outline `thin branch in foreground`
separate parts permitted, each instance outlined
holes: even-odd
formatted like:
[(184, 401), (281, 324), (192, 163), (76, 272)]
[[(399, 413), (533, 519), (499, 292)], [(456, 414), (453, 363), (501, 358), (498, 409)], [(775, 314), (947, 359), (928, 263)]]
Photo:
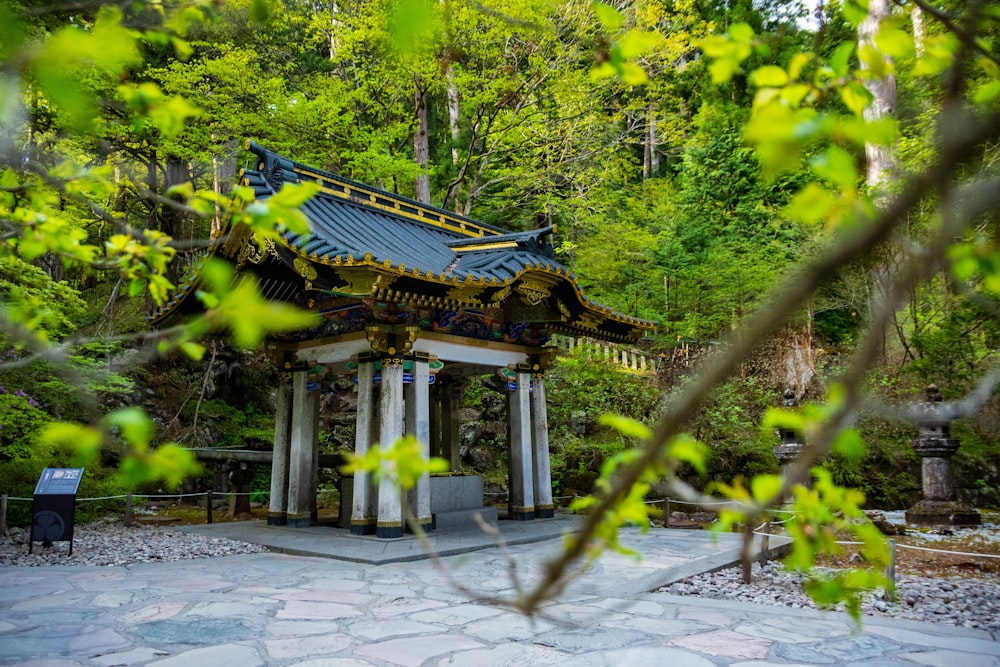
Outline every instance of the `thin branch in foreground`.
[[(940, 149), (938, 160), (921, 174), (911, 178), (902, 191), (875, 219), (862, 219), (841, 231), (823, 254), (799, 271), (753, 314), (744, 330), (731, 339), (723, 352), (710, 359), (696, 379), (667, 410), (639, 458), (618, 470), (611, 490), (599, 498), (587, 516), (582, 529), (561, 554), (546, 565), (546, 577), (522, 602), (522, 610), (531, 614), (551, 592), (570, 565), (583, 556), (605, 516), (628, 492), (647, 470), (663, 461), (670, 438), (678, 433), (712, 388), (732, 374), (741, 360), (770, 335), (816, 290), (848, 263), (866, 255), (889, 236), (906, 218), (906, 214), (911, 210), (941, 183), (949, 180), (958, 166), (967, 163), (977, 147), (1000, 136), (1000, 112), (995, 112), (974, 123), (963, 123)], [(855, 406), (848, 400), (833, 421), (839, 424)]]

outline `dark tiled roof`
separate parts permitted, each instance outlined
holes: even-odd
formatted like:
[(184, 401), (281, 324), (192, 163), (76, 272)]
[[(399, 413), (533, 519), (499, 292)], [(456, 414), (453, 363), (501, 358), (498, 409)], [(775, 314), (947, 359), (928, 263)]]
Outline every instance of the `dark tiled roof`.
[[(258, 200), (266, 200), (287, 183), (316, 182), (321, 191), (301, 207), (310, 222), (310, 233), (300, 235), (285, 233), (286, 248), (276, 253), (287, 265), (278, 272), (288, 271), (277, 281), (286, 284), (302, 272), (301, 262), (308, 262), (317, 274), (311, 289), (337, 291), (339, 268), (363, 266), (395, 276), (393, 289), (378, 298), (420, 295), (439, 305), (487, 303), (495, 305), (514, 289), (542, 291), (560, 302), (553, 305), (554, 321), (562, 329), (611, 338), (636, 338), (652, 328), (654, 323), (618, 313), (585, 297), (571, 272), (555, 260), (550, 240), (554, 227), (522, 232), (511, 232), (402, 197), (284, 158), (250, 141), (247, 148), (257, 156), (256, 169), (243, 171), (241, 183), (252, 188)], [(483, 287), (475, 297), (457, 297), (457, 286)], [(240, 237), (231, 232), (230, 246)]]

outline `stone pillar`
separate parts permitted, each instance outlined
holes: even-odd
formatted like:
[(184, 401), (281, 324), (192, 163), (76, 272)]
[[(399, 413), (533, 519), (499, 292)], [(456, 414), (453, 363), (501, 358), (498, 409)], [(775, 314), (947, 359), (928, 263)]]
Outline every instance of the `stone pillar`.
[[(425, 354), (416, 353), (413, 360), (412, 382), (405, 386), (405, 424), (406, 434), (414, 437), (421, 444), (421, 455), (427, 460), (430, 456), (430, 413), (429, 390), (429, 357)], [(423, 530), (428, 532), (432, 527), (432, 519), (430, 505), (430, 476), (425, 472), (417, 481), (416, 487), (407, 491), (407, 507)]]
[(287, 526), (292, 527), (305, 527), (311, 525), (312, 508), (315, 503), (315, 488), (311, 486), (313, 482), (313, 466), (317, 424), (317, 392), (311, 392), (307, 390), (308, 373), (299, 371), (293, 374), (291, 442), (289, 460), (289, 487), (287, 513)]
[[(359, 456), (364, 456), (373, 443), (373, 416), (375, 409), (373, 398), (374, 394), (373, 378), (374, 374), (374, 360), (370, 354), (359, 355), (358, 364), (358, 387), (355, 438), (355, 453)], [(351, 533), (357, 535), (370, 535), (375, 533), (377, 507), (375, 489), (369, 472), (357, 471), (354, 475), (351, 523)]]
[[(781, 465), (783, 474), (787, 475), (793, 462), (801, 453), (804, 447), (803, 439), (799, 433), (793, 430), (781, 428), (779, 432), (779, 444), (773, 448), (774, 455)], [(796, 408), (799, 404), (792, 389), (786, 389), (783, 396), (782, 406), (786, 408)]]
[(461, 469), (460, 435), (460, 408), (463, 383), (450, 377), (447, 382), (440, 387), (441, 409), (441, 433), (442, 443), (441, 456), (450, 461), (450, 470), (455, 473)]
[(289, 461), (291, 437), (291, 421), (292, 383), (290, 374), (280, 373), (276, 397), (276, 406), (275, 427), (271, 474), (270, 497), (267, 525), (274, 526), (286, 525), (287, 520), (287, 510), (289, 475)]
[(519, 366), (517, 370), (516, 389), (508, 392), (508, 409), (510, 444), (509, 469), (509, 487), (510, 518), (516, 520), (531, 520), (535, 518), (530, 397), (530, 375), (527, 369)]
[(430, 430), (429, 445), (429, 450), (433, 456), (442, 457), (442, 437), (441, 430), (442, 426), (441, 413), (441, 378), (437, 377), (437, 382), (429, 387), (429, 426)]
[(959, 440), (950, 436), (951, 417), (943, 411), (942, 396), (936, 385), (930, 385), (926, 391), (926, 401), (916, 410), (916, 420), (919, 430), (918, 438), (912, 440), (915, 451), (922, 457), (922, 487), (924, 499), (905, 512), (907, 523), (926, 525), (980, 525), (981, 517), (975, 509), (955, 500), (950, 465), (950, 459), (959, 447)]
[(315, 382), (310, 388), (310, 383), (307, 378), (307, 392), (311, 397), (311, 405), (313, 413), (312, 420), (313, 427), (311, 433), (312, 440), (311, 445), (312, 460), (310, 489), (311, 491), (309, 499), (311, 520), (314, 524), (318, 523), (318, 511), (319, 461), (319, 418), (321, 390), (319, 382)]
[[(381, 448), (389, 448), (404, 435), (403, 361), (400, 357), (381, 359), (382, 369), (380, 411), (380, 429), (379, 442)], [(393, 484), (384, 482), (378, 485), (378, 512), (376, 524), (376, 536), (382, 538), (397, 538), (403, 536), (402, 500), (399, 488)]]
[(552, 492), (547, 415), (547, 409), (544, 378), (543, 373), (535, 373), (531, 394), (531, 415), (534, 494), (535, 516), (539, 518), (554, 518), (554, 506)]

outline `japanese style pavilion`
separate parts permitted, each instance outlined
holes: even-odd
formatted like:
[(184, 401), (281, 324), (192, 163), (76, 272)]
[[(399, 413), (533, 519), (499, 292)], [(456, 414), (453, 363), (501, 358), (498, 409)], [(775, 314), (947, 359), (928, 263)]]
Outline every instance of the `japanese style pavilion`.
[[(556, 262), (551, 244), (552, 227), (513, 233), (301, 164), (248, 141), (247, 148), (257, 157), (255, 168), (241, 171), (241, 183), (253, 188), (258, 200), (265, 200), (288, 183), (316, 182), (321, 191), (301, 207), (312, 228), (306, 235), (287, 234), (261, 248), (244, 227), (230, 228), (212, 251), (234, 263), (240, 272), (255, 274), (266, 298), (293, 303), (322, 315), (318, 328), (272, 339), (268, 346), (279, 373), (268, 524), (306, 527), (315, 519), (315, 494), (318, 463), (318, 373), (352, 374), (357, 386), (356, 453), (412, 435), (422, 444), (424, 455), (443, 455), (458, 469), (458, 390), (469, 377), (497, 373), (497, 383), (508, 392), (509, 444), (509, 513), (511, 519), (524, 520), (553, 515), (544, 373), (550, 366), (556, 350), (545, 345), (553, 333), (631, 343), (652, 329), (654, 323), (616, 312), (587, 298), (570, 270)], [(349, 503), (351, 533), (389, 538), (403, 536), (406, 507), (424, 527), (432, 527), (437, 511), (451, 510), (445, 497), (456, 494), (443, 479), (425, 477), (404, 497), (388, 483), (375, 487), (368, 473), (357, 473), (342, 503)], [(199, 310), (192, 281), (151, 318), (154, 323)], [(482, 479), (476, 504), (482, 506)]]

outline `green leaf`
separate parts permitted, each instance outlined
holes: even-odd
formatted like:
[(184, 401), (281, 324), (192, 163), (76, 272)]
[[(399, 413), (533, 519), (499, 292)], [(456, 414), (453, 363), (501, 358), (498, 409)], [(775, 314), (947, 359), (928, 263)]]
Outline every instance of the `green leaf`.
[(435, 4), (429, 0), (400, 0), (395, 6), (389, 17), (389, 30), (392, 41), (393, 48), (402, 55), (413, 56), (429, 48), (432, 44), (433, 35), (437, 32), (438, 18), (435, 9)]
[(839, 207), (839, 203), (837, 197), (817, 183), (809, 183), (796, 194), (784, 210), (784, 214), (790, 219), (799, 220), (808, 224), (815, 224), (822, 221), (835, 222), (835, 214)]
[(867, 18), (868, 0), (845, 0), (842, 7), (842, 11), (844, 16), (853, 26), (857, 27)]
[(122, 438), (132, 447), (139, 450), (145, 450), (151, 441), (153, 433), (153, 423), (146, 413), (139, 408), (131, 407), (114, 411), (105, 417), (105, 421), (109, 424), (116, 427), (120, 430)]
[(973, 99), (976, 104), (983, 105), (991, 105), (996, 103), (1000, 97), (1000, 80), (988, 81), (980, 85), (973, 94)]
[(622, 55), (627, 59), (633, 59), (639, 56), (649, 53), (662, 43), (663, 39), (658, 33), (634, 28), (627, 33), (619, 42)]
[(841, 99), (850, 111), (860, 117), (872, 99), (871, 93), (861, 84), (857, 82), (852, 82), (838, 89)]
[(187, 341), (180, 344), (180, 348), (183, 353), (191, 359), (197, 361), (202, 359), (206, 350), (204, 346), (190, 341)]
[(850, 66), (850, 59), (854, 52), (855, 42), (848, 41), (840, 44), (836, 49), (830, 59), (829, 64), (831, 68), (837, 75), (842, 77), (848, 74)]
[(777, 500), (783, 484), (783, 479), (780, 475), (764, 474), (758, 474), (751, 479), (751, 492), (752, 496), (759, 504), (766, 505)]
[(605, 31), (611, 33), (616, 31), (621, 27), (623, 20), (621, 14), (614, 8), (609, 5), (602, 2), (594, 2), (593, 9), (598, 20), (602, 25)]
[(867, 450), (865, 443), (860, 434), (856, 429), (851, 428), (842, 430), (837, 436), (832, 446), (833, 451), (852, 461), (861, 461), (866, 454)]
[(682, 434), (675, 437), (670, 443), (667, 449), (667, 456), (676, 460), (688, 463), (701, 475), (705, 475), (707, 471), (706, 462), (710, 454), (710, 450), (703, 444), (688, 434)]
[(911, 56), (914, 52), (914, 41), (912, 36), (892, 23), (886, 21), (883, 25), (876, 36), (875, 42), (879, 48), (886, 54), (894, 58), (902, 58)]
[(74, 462), (82, 467), (98, 463), (102, 438), (100, 432), (93, 428), (79, 424), (66, 422), (50, 422), (39, 435), (39, 441), (61, 449), (68, 449), (75, 452)]
[(652, 432), (647, 426), (636, 420), (616, 414), (607, 413), (600, 416), (598, 421), (600, 425), (610, 427), (616, 430), (623, 435), (636, 438), (642, 440), (647, 440), (652, 436)]
[(858, 185), (859, 175), (854, 156), (838, 146), (834, 145), (810, 159), (810, 166), (816, 174), (833, 183), (847, 189), (853, 189)]
[(786, 85), (789, 81), (788, 73), (782, 68), (774, 65), (769, 65), (758, 68), (751, 73), (750, 79), (752, 84), (758, 87), (781, 87)]

